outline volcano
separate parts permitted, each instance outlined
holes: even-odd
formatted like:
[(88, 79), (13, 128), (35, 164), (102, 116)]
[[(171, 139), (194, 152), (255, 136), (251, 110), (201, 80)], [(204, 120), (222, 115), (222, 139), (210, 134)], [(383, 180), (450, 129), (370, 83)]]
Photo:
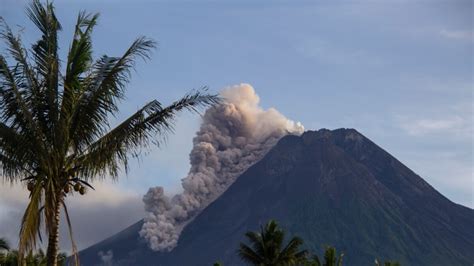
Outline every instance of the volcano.
[(395, 260), (404, 265), (471, 265), (474, 261), (474, 210), (454, 203), (442, 195), (416, 174), (388, 153), (354, 129), (344, 129), (330, 130), (323, 129), (316, 131), (308, 131), (300, 136), (285, 136), (258, 162), (245, 171), (224, 193), (206, 208), (190, 223), (185, 227), (179, 239), (177, 247), (170, 252), (152, 252), (138, 233), (143, 222), (139, 222), (111, 237), (80, 252), (81, 265), (102, 265), (104, 261), (100, 254), (114, 254), (108, 262), (114, 265), (211, 265), (218, 260), (225, 265), (243, 265), (236, 252), (240, 242), (244, 240), (244, 233), (250, 230), (254, 231), (269, 220), (276, 219), (289, 235), (297, 235), (303, 239), (308, 250), (321, 255), (324, 245), (334, 246), (345, 254), (344, 258), (348, 265), (373, 265), (375, 258)]

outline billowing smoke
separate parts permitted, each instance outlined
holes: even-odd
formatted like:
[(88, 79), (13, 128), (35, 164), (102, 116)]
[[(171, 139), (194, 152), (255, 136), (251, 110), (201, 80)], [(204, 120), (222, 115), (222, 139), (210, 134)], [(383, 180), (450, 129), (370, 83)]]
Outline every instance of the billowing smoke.
[(98, 256), (100, 257), (101, 261), (101, 266), (112, 266), (113, 264), (113, 254), (112, 250), (108, 250), (107, 252), (99, 251)]
[(191, 221), (201, 210), (207, 206), (225, 191), (236, 179), (242, 173), (266, 154), (273, 145), (283, 136), (289, 134), (301, 134), (304, 129), (302, 125), (289, 120), (273, 108), (264, 111), (259, 105), (259, 98), (252, 87), (247, 84), (241, 84), (224, 89), (221, 94), (225, 102), (209, 109), (205, 112), (200, 129), (193, 140), (194, 145), (190, 154), (191, 169), (186, 177), (182, 181), (183, 192), (171, 198), (165, 196), (163, 187), (152, 187), (143, 198), (147, 214), (140, 235), (148, 241), (150, 248), (156, 251), (170, 251), (176, 246), (180, 234), (185, 225)]

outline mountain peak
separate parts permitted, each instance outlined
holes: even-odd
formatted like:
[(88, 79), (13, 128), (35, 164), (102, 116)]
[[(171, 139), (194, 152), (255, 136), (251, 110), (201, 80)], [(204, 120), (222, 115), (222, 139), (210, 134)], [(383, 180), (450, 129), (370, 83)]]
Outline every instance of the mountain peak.
[(351, 128), (341, 128), (333, 130), (323, 128), (318, 130), (314, 131), (309, 130), (304, 132), (301, 137), (305, 143), (309, 144), (315, 141), (322, 139), (327, 139), (348, 141), (354, 141), (358, 142), (362, 141), (365, 137), (356, 130)]

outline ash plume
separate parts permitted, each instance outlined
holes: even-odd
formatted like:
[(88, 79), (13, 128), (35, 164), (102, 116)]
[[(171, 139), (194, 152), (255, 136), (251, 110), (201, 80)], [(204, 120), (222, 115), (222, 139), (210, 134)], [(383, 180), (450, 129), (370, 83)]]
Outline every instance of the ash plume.
[(224, 102), (207, 110), (204, 115), (200, 128), (193, 140), (193, 146), (190, 156), (191, 167), (187, 176), (182, 179), (183, 192), (171, 198), (166, 196), (162, 187), (151, 187), (143, 198), (147, 214), (139, 235), (146, 239), (151, 249), (157, 251), (169, 251), (176, 247), (179, 236), (182, 230), (196, 215), (224, 192), (236, 179), (240, 175), (253, 164), (262, 158), (279, 139), (288, 134), (300, 134), (305, 130), (302, 125), (289, 120), (273, 108), (266, 110), (259, 106), (259, 98), (252, 87), (246, 83), (226, 88), (221, 92)]

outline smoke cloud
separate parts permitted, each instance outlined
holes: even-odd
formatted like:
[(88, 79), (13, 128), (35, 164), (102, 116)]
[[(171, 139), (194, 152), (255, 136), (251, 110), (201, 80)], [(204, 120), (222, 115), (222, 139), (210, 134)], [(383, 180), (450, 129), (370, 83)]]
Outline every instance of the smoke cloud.
[(112, 266), (113, 264), (113, 252), (110, 250), (108, 250), (108, 251), (104, 253), (103, 251), (99, 251), (98, 256), (100, 257), (101, 261), (101, 266)]
[(289, 120), (273, 108), (266, 110), (259, 106), (259, 98), (252, 87), (246, 83), (226, 88), (221, 92), (221, 96), (225, 99), (224, 103), (220, 104), (209, 109), (205, 112), (201, 126), (193, 140), (193, 146), (190, 156), (191, 167), (187, 176), (182, 179), (183, 192), (171, 198), (166, 196), (162, 187), (151, 187), (143, 198), (147, 214), (140, 235), (147, 240), (150, 248), (156, 251), (170, 251), (176, 246), (181, 231), (196, 215), (224, 192), (236, 179), (240, 175), (253, 164), (262, 158), (281, 137), (288, 134), (300, 134), (305, 130), (302, 125)]

